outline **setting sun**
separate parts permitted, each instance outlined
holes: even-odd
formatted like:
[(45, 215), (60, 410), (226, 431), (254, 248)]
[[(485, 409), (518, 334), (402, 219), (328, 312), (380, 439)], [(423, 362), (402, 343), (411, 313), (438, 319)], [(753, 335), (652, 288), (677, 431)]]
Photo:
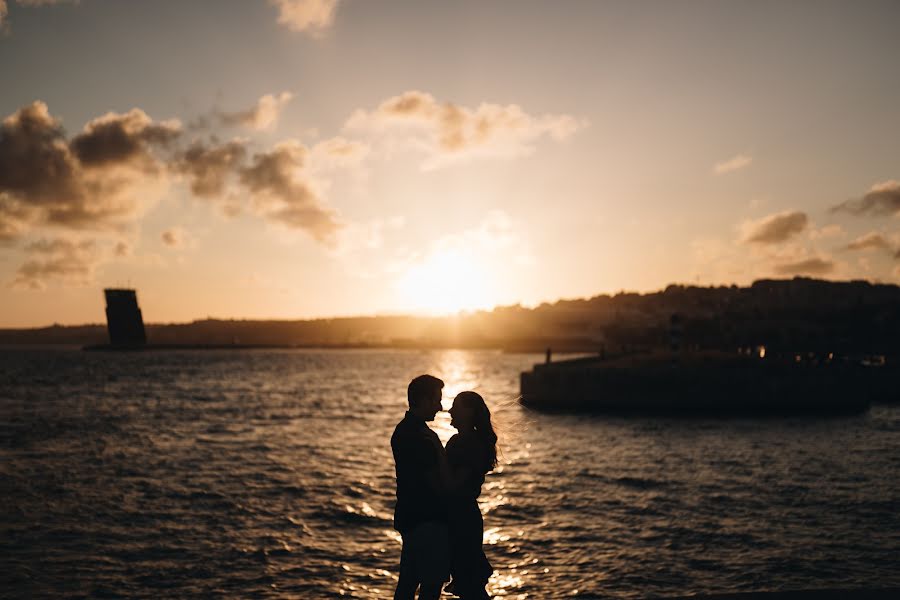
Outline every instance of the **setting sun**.
[(490, 308), (496, 303), (492, 297), (492, 287), (485, 263), (469, 252), (459, 249), (445, 249), (436, 251), (419, 263), (412, 265), (399, 279), (398, 286), (401, 296), (407, 300), (410, 309), (430, 314), (441, 315), (455, 313), (460, 311)]

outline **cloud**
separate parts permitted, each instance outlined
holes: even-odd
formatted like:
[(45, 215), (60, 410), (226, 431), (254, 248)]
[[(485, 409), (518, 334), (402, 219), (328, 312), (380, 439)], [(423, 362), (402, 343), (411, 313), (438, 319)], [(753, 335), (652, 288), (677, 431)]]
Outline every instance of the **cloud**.
[(129, 256), (132, 252), (132, 248), (131, 245), (124, 241), (118, 241), (115, 245), (113, 249), (113, 254), (115, 257), (122, 258)]
[(531, 262), (532, 258), (525, 239), (516, 230), (516, 225), (506, 212), (494, 209), (486, 213), (479, 223), (467, 229), (443, 235), (429, 243), (427, 252), (423, 253), (418, 252), (409, 254), (389, 267), (390, 271), (402, 271), (413, 265), (432, 262), (434, 256), (464, 255), (473, 262), (490, 262), (505, 254), (509, 264), (522, 264)]
[(181, 124), (176, 120), (154, 123), (143, 110), (135, 108), (125, 114), (109, 113), (91, 121), (84, 127), (83, 131), (72, 139), (70, 146), (83, 167), (94, 168), (129, 163), (149, 173), (157, 173), (159, 164), (151, 155), (151, 146), (167, 147), (181, 135)]
[(184, 178), (192, 197), (222, 201), (224, 210), (235, 215), (245, 202), (251, 212), (292, 229), (303, 231), (319, 242), (332, 247), (343, 224), (321, 195), (330, 183), (324, 172), (330, 169), (352, 167), (360, 163), (369, 151), (366, 143), (338, 137), (318, 143), (312, 150), (294, 139), (251, 154), (249, 141), (237, 139), (226, 142), (196, 140), (185, 147), (180, 121), (155, 121), (137, 107), (125, 113), (109, 113), (89, 121), (77, 135), (68, 139), (60, 121), (51, 114), (46, 104), (36, 100), (3, 119), (0, 125), (0, 245), (11, 244), (46, 226), (62, 230), (120, 231), (133, 224), (148, 203), (147, 196), (157, 193), (153, 186), (167, 186), (170, 174)]
[(0, 246), (6, 245), (16, 241), (28, 230), (28, 221), (30, 214), (28, 208), (13, 200), (11, 195), (4, 193), (0, 193)]
[(354, 269), (367, 276), (376, 276), (375, 268), (368, 268), (356, 269), (367, 260), (373, 259), (372, 252), (384, 246), (386, 234), (403, 228), (406, 223), (405, 218), (398, 216), (384, 219), (377, 219), (364, 223), (348, 223), (339, 230), (337, 237), (337, 242), (332, 249), (334, 256), (346, 258)]
[(485, 103), (473, 108), (450, 103), (440, 103), (430, 94), (413, 90), (385, 100), (373, 111), (356, 110), (345, 124), (345, 129), (366, 132), (376, 137), (405, 140), (410, 146), (424, 151), (429, 156), (423, 167), (436, 168), (457, 160), (475, 157), (512, 158), (532, 153), (535, 143), (542, 138), (548, 137), (555, 140), (563, 140), (585, 125), (571, 116), (550, 114), (531, 116), (516, 104), (504, 105)]
[(367, 157), (370, 151), (369, 145), (363, 142), (355, 140), (349, 140), (341, 136), (337, 136), (318, 143), (313, 146), (311, 152), (313, 162), (323, 166), (352, 166), (357, 165)]
[(774, 267), (775, 272), (781, 275), (811, 275), (815, 276), (824, 275), (832, 272), (835, 268), (835, 263), (830, 260), (817, 257), (813, 257), (793, 262), (779, 264)]
[(79, 168), (77, 159), (68, 148), (60, 122), (50, 115), (44, 102), (36, 101), (5, 118), (0, 126), (0, 190), (13, 200), (20, 200), (32, 206), (45, 206), (65, 203), (79, 197), (83, 192), (78, 172)]
[(891, 245), (887, 239), (880, 233), (876, 232), (871, 232), (862, 236), (845, 246), (845, 250), (861, 250), (872, 249), (889, 250), (891, 249)]
[(517, 240), (513, 221), (505, 211), (495, 209), (488, 212), (479, 224), (475, 227), (460, 233), (446, 237), (438, 242), (438, 246), (448, 243), (461, 246), (472, 246), (496, 251), (502, 248), (507, 248)]
[(181, 248), (187, 243), (189, 236), (183, 228), (179, 227), (173, 227), (166, 230), (161, 233), (161, 241), (167, 246), (171, 248)]
[(893, 216), (900, 215), (900, 182), (892, 180), (875, 184), (863, 197), (848, 200), (832, 207), (831, 212), (844, 212), (858, 216)]
[(220, 144), (195, 141), (185, 150), (177, 154), (172, 163), (172, 170), (186, 177), (192, 193), (199, 198), (228, 201), (224, 208), (232, 215), (240, 211), (239, 200), (246, 197), (252, 213), (260, 215), (272, 222), (303, 231), (319, 242), (332, 246), (337, 239), (335, 235), (343, 225), (334, 210), (328, 208), (319, 191), (328, 183), (320, 180), (314, 175), (323, 168), (353, 165), (368, 151), (367, 145), (340, 138), (335, 138), (318, 144), (311, 150), (297, 140), (289, 140), (249, 156), (249, 144), (244, 140), (234, 140)]
[(723, 174), (739, 170), (749, 166), (752, 162), (752, 157), (743, 154), (739, 154), (727, 160), (715, 164), (713, 170), (717, 174)]
[[(36, 7), (70, 3), (77, 4), (79, 0), (16, 0), (16, 4), (27, 7)], [(8, 23), (7, 19), (8, 13), (8, 4), (6, 0), (0, 0), (0, 33), (4, 33), (8, 28)]]
[(320, 35), (332, 25), (336, 11), (338, 0), (269, 0), (270, 4), (279, 9), (278, 23), (293, 31), (302, 32), (308, 32), (315, 36)]
[(771, 215), (758, 220), (744, 223), (742, 227), (744, 233), (743, 240), (748, 243), (773, 244), (784, 242), (803, 231), (807, 226), (809, 221), (808, 217), (804, 212), (794, 211), (788, 211)]
[(330, 245), (334, 243), (334, 236), (341, 225), (334, 211), (324, 206), (316, 191), (314, 183), (304, 171), (309, 150), (299, 142), (291, 140), (277, 145), (270, 151), (254, 154), (251, 164), (238, 170), (240, 183), (251, 194), (254, 209), (269, 220), (291, 228), (303, 230), (317, 241)]
[(152, 153), (156, 146), (168, 146), (179, 134), (178, 122), (155, 123), (139, 108), (124, 114), (111, 113), (92, 121), (71, 142), (67, 140), (60, 121), (51, 115), (45, 102), (35, 101), (5, 118), (0, 125), (0, 228), (8, 237), (11, 231), (21, 234), (36, 226), (47, 225), (65, 228), (102, 230), (114, 228), (135, 215), (141, 204), (134, 192), (148, 173), (158, 173), (163, 165)]
[[(88, 230), (100, 232), (121, 231), (135, 220), (161, 181), (164, 185), (168, 154), (181, 136), (180, 124), (176, 121), (155, 122), (138, 107), (122, 114), (110, 113), (92, 120), (72, 139), (67, 137), (59, 119), (52, 116), (45, 102), (34, 101), (6, 117), (0, 124), (0, 243), (11, 243), (48, 228), (64, 231)], [(14, 287), (40, 289), (53, 279), (65, 284), (81, 284), (91, 281), (96, 265), (111, 257), (128, 255), (127, 245), (118, 245), (105, 256), (101, 256), (97, 239), (75, 240), (53, 236), (24, 245), (26, 260), (20, 267), (13, 282)]]
[(42, 239), (29, 244), (23, 249), (31, 257), (20, 266), (12, 283), (13, 287), (38, 290), (45, 289), (49, 281), (55, 280), (72, 285), (84, 285), (92, 281), (95, 268), (99, 261), (98, 247), (93, 240), (74, 241), (64, 238)]
[(816, 229), (814, 228), (810, 230), (809, 235), (810, 239), (814, 240), (835, 237), (840, 237), (846, 235), (846, 233), (840, 225), (834, 224), (824, 226), (820, 229)]
[(187, 176), (192, 193), (197, 197), (206, 198), (219, 198), (224, 196), (229, 178), (244, 162), (247, 154), (246, 142), (242, 140), (234, 140), (218, 145), (211, 145), (196, 141), (189, 146), (186, 150), (178, 154), (173, 162), (172, 167), (175, 172)]
[(277, 95), (267, 94), (261, 97), (253, 108), (242, 111), (232, 112), (219, 112), (218, 116), (221, 122), (226, 125), (247, 127), (256, 130), (264, 130), (273, 127), (287, 103), (293, 99), (293, 94), (285, 91)]

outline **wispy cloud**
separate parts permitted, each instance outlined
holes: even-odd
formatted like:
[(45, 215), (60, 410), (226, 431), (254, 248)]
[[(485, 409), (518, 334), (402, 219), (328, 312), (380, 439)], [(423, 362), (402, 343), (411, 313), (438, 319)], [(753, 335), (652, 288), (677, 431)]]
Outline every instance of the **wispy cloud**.
[(269, 94), (263, 95), (252, 108), (233, 112), (219, 112), (218, 117), (223, 124), (233, 126), (241, 126), (256, 130), (262, 130), (269, 129), (274, 126), (284, 108), (293, 98), (293, 94), (286, 91), (277, 95)]
[(234, 140), (221, 144), (212, 144), (199, 141), (195, 141), (185, 150), (179, 153), (171, 164), (174, 171), (187, 177), (193, 194), (201, 198), (221, 198), (225, 196), (229, 179), (246, 158), (247, 152), (247, 142), (240, 140)]
[(756, 221), (745, 222), (742, 226), (743, 233), (742, 240), (748, 243), (763, 244), (775, 244), (787, 241), (803, 231), (807, 227), (809, 220), (806, 213), (798, 211), (787, 211), (768, 216)]
[(160, 238), (164, 245), (174, 249), (183, 248), (190, 241), (191, 237), (189, 233), (184, 228), (177, 226), (168, 229), (162, 232)]
[(457, 161), (475, 158), (513, 158), (533, 152), (535, 143), (543, 137), (559, 141), (567, 138), (586, 124), (569, 115), (561, 114), (530, 115), (516, 104), (504, 105), (485, 103), (472, 107), (440, 102), (430, 94), (415, 89), (385, 100), (373, 110), (356, 110), (344, 125), (346, 130), (366, 133), (375, 138), (402, 142), (427, 154), (423, 168), (437, 168)]
[(840, 225), (834, 224), (830, 224), (818, 229), (812, 228), (809, 232), (809, 237), (813, 240), (837, 237), (841, 237), (847, 234)]
[(845, 246), (845, 250), (891, 250), (891, 244), (883, 234), (876, 232), (871, 232), (859, 237)]
[(366, 222), (348, 223), (338, 231), (336, 243), (331, 249), (332, 256), (342, 259), (350, 272), (364, 278), (378, 277), (382, 274), (379, 272), (380, 256), (376, 256), (374, 252), (384, 248), (387, 239), (394, 233), (404, 228), (407, 221), (400, 215), (386, 218), (379, 218)]
[(893, 216), (900, 215), (900, 181), (889, 180), (873, 185), (868, 192), (861, 197), (847, 200), (833, 207), (831, 212), (843, 212), (859, 216)]
[(335, 234), (346, 225), (323, 197), (335, 169), (354, 168), (368, 151), (367, 145), (340, 138), (332, 138), (316, 145), (311, 149), (298, 140), (288, 139), (270, 148), (252, 151), (249, 141), (238, 139), (222, 143), (196, 141), (174, 157), (171, 169), (186, 179), (192, 193), (197, 197), (220, 202), (227, 215), (233, 216), (244, 210), (291, 229), (305, 232), (319, 242), (333, 249), (337, 239)]
[(753, 160), (751, 156), (743, 154), (739, 154), (727, 160), (716, 163), (713, 168), (714, 173), (721, 175), (727, 173), (739, 170), (750, 166)]
[(322, 167), (345, 166), (356, 166), (369, 155), (370, 149), (369, 144), (356, 140), (349, 140), (341, 136), (337, 136), (317, 143), (311, 148), (311, 158), (317, 165)]
[(113, 256), (119, 258), (123, 258), (129, 256), (133, 250), (132, 245), (125, 241), (118, 241), (113, 248)]
[(0, 192), (0, 246), (9, 245), (17, 241), (28, 231), (33, 210), (26, 204), (16, 199), (10, 194), (6, 192)]
[(239, 170), (239, 180), (243, 187), (253, 195), (254, 209), (269, 220), (294, 229), (301, 229), (318, 241), (328, 245), (334, 245), (334, 237), (341, 224), (335, 211), (324, 205), (316, 188), (315, 182), (302, 175), (309, 151), (301, 142), (290, 140), (277, 145), (271, 150), (254, 154), (251, 164)]
[(269, 0), (269, 3), (279, 10), (278, 23), (293, 31), (310, 33), (315, 36), (320, 36), (332, 25), (339, 0)]
[(835, 263), (830, 259), (818, 257), (812, 257), (794, 262), (782, 263), (775, 266), (774, 270), (777, 274), (784, 275), (806, 275), (819, 276), (829, 274), (835, 270)]
[[(62, 4), (78, 4), (79, 0), (15, 0), (15, 3), (20, 6), (31, 7), (35, 7), (48, 6)], [(0, 0), (0, 35), (9, 30), (8, 13), (8, 2), (5, 0)]]
[(100, 260), (97, 244), (92, 240), (71, 240), (64, 237), (54, 239), (42, 239), (28, 244), (24, 249), (29, 258), (19, 268), (12, 283), (13, 287), (38, 290), (45, 289), (50, 281), (57, 280), (70, 285), (85, 285), (93, 279), (94, 271)]

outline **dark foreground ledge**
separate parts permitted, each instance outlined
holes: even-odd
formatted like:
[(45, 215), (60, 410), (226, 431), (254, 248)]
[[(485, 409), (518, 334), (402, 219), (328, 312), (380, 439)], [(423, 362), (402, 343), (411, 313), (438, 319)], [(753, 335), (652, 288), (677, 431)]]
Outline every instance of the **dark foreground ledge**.
[(545, 412), (678, 416), (717, 415), (727, 416), (848, 415), (864, 413), (877, 396), (896, 395), (900, 385), (900, 368), (873, 368), (858, 362), (841, 360), (824, 363), (772, 357), (763, 358), (718, 351), (699, 351), (682, 354), (659, 352), (637, 353), (612, 357), (597, 356), (537, 365), (520, 375), (521, 403), (526, 407)]
[(719, 594), (686, 596), (658, 598), (655, 600), (752, 600), (756, 599), (765, 600), (842, 600), (846, 599), (861, 600), (897, 600), (900, 596), (900, 588), (883, 588), (879, 589), (835, 589), (807, 590), (776, 592), (754, 592)]

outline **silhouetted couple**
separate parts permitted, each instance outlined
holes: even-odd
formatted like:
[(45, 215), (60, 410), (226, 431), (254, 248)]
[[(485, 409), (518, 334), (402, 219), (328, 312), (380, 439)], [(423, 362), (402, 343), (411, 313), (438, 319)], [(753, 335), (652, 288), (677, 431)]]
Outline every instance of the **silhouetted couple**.
[(490, 598), (484, 588), (493, 570), (482, 549), (483, 521), (477, 501), (485, 475), (496, 466), (496, 441), (489, 410), (480, 394), (468, 390), (457, 395), (450, 410), (451, 425), (459, 431), (448, 442), (445, 450), (437, 436), (427, 425), (441, 409), (443, 381), (429, 374), (413, 378), (408, 387), (409, 410), (392, 435), (391, 442), (396, 469), (397, 501), (394, 516), (394, 526), (401, 534), (402, 546), (399, 578), (394, 598), (398, 600), (412, 600), (419, 589), (419, 600), (433, 600), (439, 598), (444, 583), (453, 577), (447, 589), (464, 600)]

